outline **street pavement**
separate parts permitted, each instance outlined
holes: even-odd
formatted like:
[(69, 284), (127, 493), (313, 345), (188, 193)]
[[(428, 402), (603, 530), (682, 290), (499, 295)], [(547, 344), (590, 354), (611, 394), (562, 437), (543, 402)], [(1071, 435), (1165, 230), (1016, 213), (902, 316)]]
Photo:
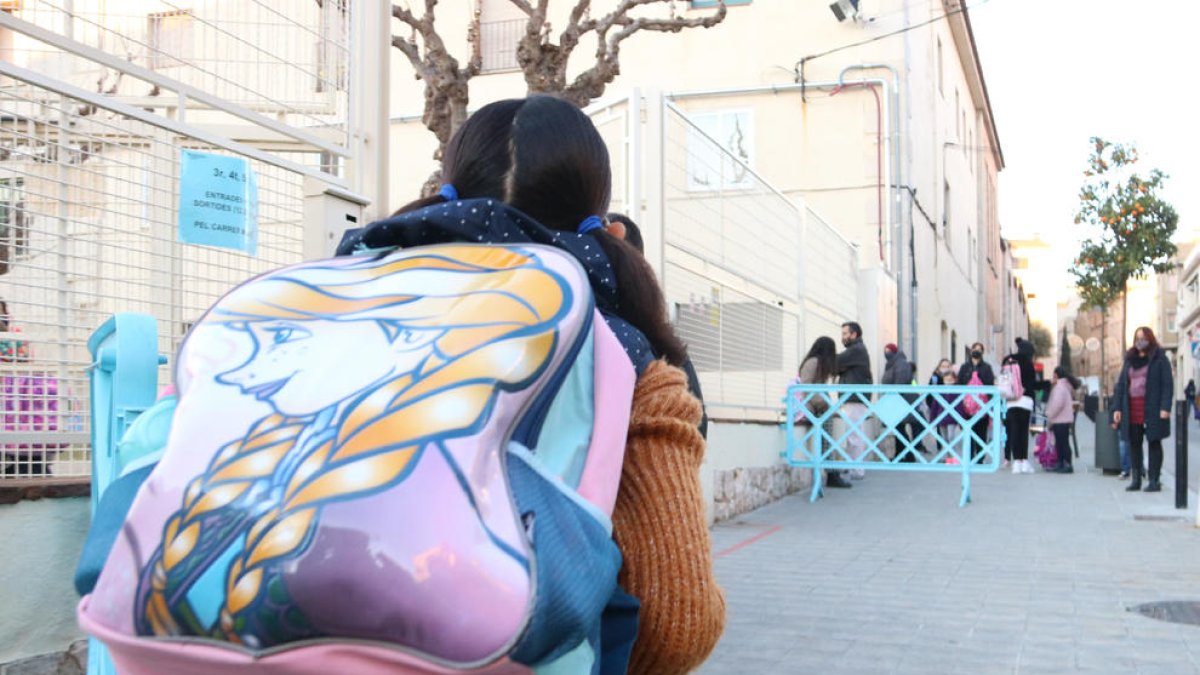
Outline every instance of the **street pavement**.
[[(864, 673), (928, 674), (949, 673), (1200, 673), (1200, 626), (1159, 621), (1128, 610), (1144, 602), (1200, 600), (1200, 531), (1194, 527), (1197, 501), (1194, 478), (1187, 510), (1174, 509), (1173, 476), (1164, 475), (1164, 493), (1125, 493), (1126, 483), (1093, 469), (1093, 426), (1082, 414), (1077, 427), (1081, 454), (1074, 474), (1014, 475), (1007, 471), (974, 476), (973, 504), (958, 509), (960, 478), (957, 474), (871, 472), (850, 490), (830, 490), (814, 505), (805, 494), (793, 496), (713, 528), (717, 576), (729, 599), (726, 633), (700, 673)], [(1200, 426), (1191, 425), (1189, 473), (1200, 470)], [(1165, 444), (1168, 457), (1174, 456), (1174, 441)]]

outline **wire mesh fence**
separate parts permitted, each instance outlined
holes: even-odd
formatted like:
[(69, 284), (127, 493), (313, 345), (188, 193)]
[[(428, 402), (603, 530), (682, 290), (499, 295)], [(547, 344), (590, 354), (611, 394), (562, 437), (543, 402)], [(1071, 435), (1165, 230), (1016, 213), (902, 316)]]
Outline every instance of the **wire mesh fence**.
[[(89, 354), (85, 344), (91, 332), (115, 312), (144, 312), (157, 318), (161, 352), (172, 357), (191, 324), (225, 291), (254, 274), (300, 261), (303, 241), (304, 168), (323, 166), (322, 154), (298, 144), (277, 144), (269, 154), (238, 155), (235, 142), (224, 145), (178, 131), (179, 125), (154, 124), (155, 114), (139, 119), (114, 102), (111, 109), (101, 97), (76, 98), (38, 83), (10, 77), (0, 84), (0, 389), (4, 395), (0, 412), (0, 479), (86, 476), (90, 473), (88, 381)], [(181, 156), (189, 150), (244, 158), (257, 186), (257, 251), (252, 252), (179, 243)], [(51, 5), (33, 1), (25, 7)]]
[(857, 306), (856, 254), (852, 246), (813, 213), (777, 191), (750, 168), (751, 130), (738, 117), (707, 125), (668, 103), (665, 122), (665, 235), (667, 244), (664, 287), (676, 327), (689, 347), (712, 418), (778, 420), (783, 390), (794, 375), (807, 342), (817, 335), (835, 335), (837, 325), (853, 316)]
[(809, 207), (804, 207), (805, 226), (802, 250), (803, 270), (804, 332), (809, 342), (821, 335), (838, 336), (842, 323), (856, 319), (857, 297), (857, 250), (828, 223)]
[[(326, 130), (332, 139), (345, 146), (348, 129), (337, 122), (346, 120), (350, 67), (350, 0), (289, 1), (285, 0), (121, 0), (24, 0), (12, 16), (62, 39), (71, 41), (154, 71), (226, 101), (277, 117), (291, 126)], [(56, 43), (25, 38), (14, 44), (13, 55), (19, 64), (37, 68), (40, 72), (100, 92), (134, 98), (152, 99), (165, 96), (159, 88), (101, 63), (85, 59)]]

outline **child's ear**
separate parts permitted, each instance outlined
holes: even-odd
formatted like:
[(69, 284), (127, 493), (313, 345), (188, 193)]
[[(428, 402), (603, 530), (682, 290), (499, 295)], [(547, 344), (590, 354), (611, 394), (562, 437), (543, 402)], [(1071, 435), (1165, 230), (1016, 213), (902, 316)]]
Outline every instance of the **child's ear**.
[(617, 238), (624, 240), (626, 239), (626, 228), (624, 224), (618, 221), (609, 221), (605, 228), (608, 233), (609, 234)]

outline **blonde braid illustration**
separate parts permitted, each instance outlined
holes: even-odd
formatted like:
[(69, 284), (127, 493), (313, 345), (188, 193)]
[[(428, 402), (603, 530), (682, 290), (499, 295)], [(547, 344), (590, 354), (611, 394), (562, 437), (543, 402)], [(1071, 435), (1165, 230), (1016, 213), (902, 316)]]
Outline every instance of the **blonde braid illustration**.
[[(557, 344), (556, 322), (567, 303), (565, 284), (533, 258), (514, 250), (448, 245), (426, 255), (366, 262), (352, 266), (298, 269), (242, 287), (222, 300), (205, 320), (238, 328), (255, 321), (375, 321), (390, 336), (405, 330), (437, 330), (427, 357), (415, 371), (401, 372), (358, 394), (344, 410), (335, 430), (296, 461), (293, 453), (313, 420), (274, 414), (257, 421), (243, 439), (222, 447), (203, 474), (190, 481), (178, 510), (166, 521), (162, 543), (148, 570), (148, 589), (142, 609), (147, 628), (155, 635), (181, 635), (197, 630), (169, 601), (173, 588), (197, 566), (239, 537), (245, 538), (228, 569), (214, 637), (242, 643), (244, 618), (262, 597), (274, 566), (299, 554), (311, 539), (324, 504), (353, 499), (400, 482), (414, 468), (426, 443), (467, 433), (482, 419), (500, 388), (525, 382), (546, 366)], [(277, 498), (261, 501), (266, 484), (282, 486)], [(242, 504), (251, 498), (259, 500), (252, 514)]]

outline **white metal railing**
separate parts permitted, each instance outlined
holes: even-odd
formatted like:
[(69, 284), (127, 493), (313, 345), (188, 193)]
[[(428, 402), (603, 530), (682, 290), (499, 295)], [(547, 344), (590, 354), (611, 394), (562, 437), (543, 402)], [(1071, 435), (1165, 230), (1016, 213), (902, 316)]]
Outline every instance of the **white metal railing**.
[[(594, 104), (586, 109), (605, 139), (613, 165), (613, 209), (647, 217), (642, 227), (653, 227), (654, 214), (661, 214), (663, 239), (662, 281), (672, 319), (696, 366), (710, 414), (714, 419), (778, 421), (782, 395), (809, 343), (819, 335), (837, 335), (841, 322), (854, 318), (857, 310), (857, 251), (849, 241), (801, 201), (788, 198), (756, 172), (751, 163), (756, 142), (751, 113), (729, 120), (694, 120), (678, 105), (635, 96)], [(662, 116), (640, 113), (661, 106)]]
[[(168, 78), (192, 91), (207, 94), (219, 105), (231, 104), (277, 116), (289, 127), (321, 127), (346, 118), (350, 40), (351, 4), (348, 0), (330, 0), (323, 2), (289, 2), (285, 0), (121, 0), (25, 0), (15, 12), (1, 16), (5, 26), (25, 35), (41, 29), (37, 44), (15, 44), (17, 56), (35, 61), (27, 65), (51, 76), (91, 86), (100, 74), (104, 84), (99, 89), (121, 95), (152, 96), (151, 90), (117, 77), (117, 71), (165, 87), (155, 78)], [(94, 66), (83, 69), (72, 54), (85, 54)], [(338, 144), (346, 147), (349, 130), (343, 127)], [(113, 58), (108, 60), (84, 52), (79, 45)], [(63, 41), (77, 45), (67, 49)]]
[(526, 30), (527, 22), (524, 18), (512, 20), (490, 21), (481, 22), (479, 26), (481, 57), (481, 72), (488, 73), (511, 71), (519, 69), (517, 58), (517, 47)]
[[(0, 61), (0, 297), (7, 313), (0, 339), (0, 481), (89, 475), (90, 467), (86, 339), (113, 312), (145, 312), (158, 319), (160, 353), (172, 355), (191, 324), (221, 295), (250, 276), (301, 260), (305, 243), (304, 208), (306, 181), (330, 189), (346, 187), (340, 171), (350, 159), (346, 82), (348, 1), (294, 4), (261, 0), (200, 0), (183, 7), (167, 1), (27, 0), (18, 13), (0, 13), (0, 26), (15, 31), (25, 48), (14, 61)], [(184, 244), (179, 239), (180, 176), (184, 149), (244, 158), (257, 183), (257, 250), (253, 255), (239, 250)], [(148, 53), (147, 31), (162, 30), (154, 21), (188, 14), (194, 41), (155, 38)], [(22, 346), (20, 355), (5, 358), (5, 341)], [(170, 381), (169, 365), (159, 380)]]

